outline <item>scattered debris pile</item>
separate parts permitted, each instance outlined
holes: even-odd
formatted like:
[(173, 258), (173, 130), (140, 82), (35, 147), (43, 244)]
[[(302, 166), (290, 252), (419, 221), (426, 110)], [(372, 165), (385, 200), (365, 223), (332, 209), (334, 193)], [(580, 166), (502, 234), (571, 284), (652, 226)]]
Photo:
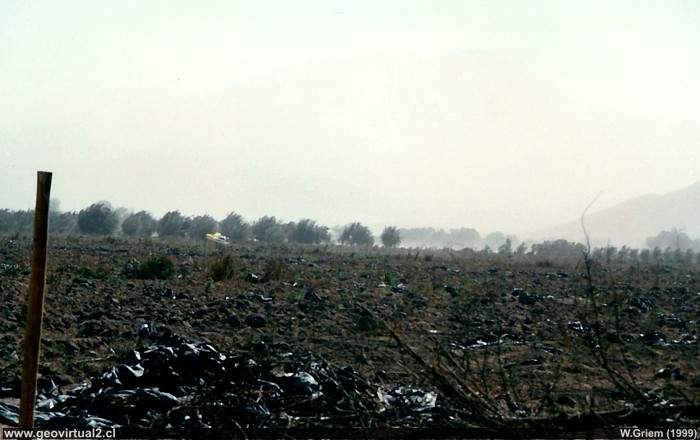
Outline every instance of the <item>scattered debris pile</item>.
[[(41, 382), (35, 417), (37, 426), (48, 429), (115, 429), (122, 435), (150, 433), (200, 437), (215, 432), (244, 433), (262, 428), (372, 428), (394, 426), (410, 426), (421, 427), (449, 423), (460, 423), (460, 413), (448, 408), (435, 392), (400, 386), (386, 387), (374, 384), (363, 378), (350, 366), (335, 368), (324, 361), (313, 360), (311, 355), (276, 351), (274, 346), (262, 346), (260, 361), (239, 354), (223, 351), (211, 343), (189, 341), (167, 330), (150, 345), (130, 353), (117, 365), (108, 369), (102, 375), (64, 394), (50, 380)], [(0, 423), (17, 426), (19, 409), (16, 405), (0, 403)], [(9, 384), (2, 386), (4, 395), (19, 393), (19, 384)]]

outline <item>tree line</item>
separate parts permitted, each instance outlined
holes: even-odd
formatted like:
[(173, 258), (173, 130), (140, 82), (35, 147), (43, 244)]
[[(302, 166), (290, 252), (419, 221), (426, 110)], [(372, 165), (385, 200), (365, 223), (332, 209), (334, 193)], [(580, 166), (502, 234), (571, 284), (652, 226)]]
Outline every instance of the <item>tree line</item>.
[[(219, 232), (233, 241), (257, 240), (262, 242), (315, 244), (330, 243), (333, 239), (330, 228), (319, 224), (313, 219), (305, 218), (295, 222), (285, 222), (273, 216), (264, 216), (254, 222), (248, 222), (239, 214), (231, 212), (222, 220), (218, 221), (209, 215), (185, 216), (177, 210), (168, 212), (158, 219), (146, 211), (132, 212), (124, 208), (114, 209), (109, 202), (99, 202), (77, 212), (64, 212), (52, 210), (49, 216), (49, 233), (95, 235), (100, 236), (121, 235), (132, 238), (167, 237), (178, 237), (203, 240), (207, 233)], [(386, 247), (395, 247), (401, 244), (411, 247), (421, 247), (475, 249), (506, 255), (535, 255), (542, 258), (579, 258), (586, 250), (585, 245), (562, 239), (529, 244), (517, 242), (516, 237), (497, 232), (482, 237), (475, 229), (463, 228), (447, 231), (431, 228), (399, 228), (387, 225), (379, 237), (379, 242)], [(700, 263), (700, 240), (693, 240), (684, 232), (674, 229), (647, 238), (648, 249), (635, 249), (625, 246), (618, 248), (611, 246), (593, 249), (590, 254), (599, 261), (678, 263)], [(33, 229), (34, 210), (18, 210), (0, 209), (0, 233), (31, 234)], [(370, 229), (358, 221), (333, 231), (339, 244), (373, 246), (376, 240)]]
[[(233, 241), (243, 241), (253, 239), (266, 242), (279, 243), (283, 242), (313, 244), (330, 243), (332, 239), (330, 228), (319, 224), (313, 219), (305, 218), (295, 222), (285, 222), (273, 216), (264, 216), (253, 222), (248, 222), (239, 214), (231, 212), (223, 219), (219, 221), (209, 215), (185, 216), (179, 211), (169, 211), (158, 219), (146, 211), (130, 212), (124, 208), (114, 209), (109, 202), (99, 202), (77, 212), (61, 212), (53, 209), (49, 215), (49, 231), (53, 233), (107, 236), (121, 234), (127, 237), (137, 238), (162, 237), (179, 237), (197, 239), (204, 239), (207, 233), (219, 232)], [(0, 213), (0, 232), (27, 234), (32, 233), (34, 214), (33, 210), (17, 211), (2, 209)], [(367, 226), (355, 222), (343, 228), (337, 239), (339, 243), (347, 245), (375, 245), (375, 237)], [(387, 226), (379, 237), (382, 245), (386, 247), (396, 247), (402, 242), (396, 226)]]

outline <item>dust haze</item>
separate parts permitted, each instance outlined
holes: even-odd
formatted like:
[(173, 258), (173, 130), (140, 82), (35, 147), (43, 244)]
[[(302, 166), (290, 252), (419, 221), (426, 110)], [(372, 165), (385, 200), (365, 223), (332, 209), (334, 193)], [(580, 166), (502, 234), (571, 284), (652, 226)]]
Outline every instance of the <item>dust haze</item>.
[(251, 222), (267, 214), (289, 221), (310, 217), (330, 227), (360, 221), (377, 233), (387, 224), (401, 227), (474, 228), (484, 236), (496, 231), (525, 238), (536, 231), (573, 221), (602, 189), (594, 211), (649, 193), (660, 194), (683, 188), (700, 180), (697, 152), (700, 135), (700, 9), (695, 2), (509, 2), (320, 2), (208, 2), (200, 5), (164, 2), (7, 2), (0, 4), (0, 183), (3, 189), (0, 208), (28, 209), (33, 206), (35, 172), (40, 169), (54, 172), (53, 194), (64, 211), (77, 211), (99, 200), (157, 216), (176, 209), (187, 215), (209, 214), (220, 219), (233, 210)]

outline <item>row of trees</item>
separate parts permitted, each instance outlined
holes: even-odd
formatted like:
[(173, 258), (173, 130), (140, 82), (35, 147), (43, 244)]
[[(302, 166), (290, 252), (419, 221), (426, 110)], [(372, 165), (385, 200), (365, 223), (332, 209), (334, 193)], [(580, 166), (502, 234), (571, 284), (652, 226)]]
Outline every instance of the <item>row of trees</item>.
[(695, 252), (700, 252), (700, 239), (691, 239), (688, 234), (674, 227), (671, 231), (663, 231), (653, 237), (649, 237), (645, 240), (650, 249), (658, 248), (663, 249), (671, 248), (670, 249), (683, 251), (691, 250)]
[[(617, 263), (633, 263), (637, 262), (652, 263), (665, 263), (669, 264), (678, 263), (700, 263), (700, 252), (694, 252), (692, 248), (668, 247), (663, 248), (656, 246), (651, 249), (637, 249), (626, 246), (619, 247), (608, 246), (591, 250), (591, 256), (594, 261)], [(530, 253), (539, 257), (547, 259), (570, 258), (580, 258), (588, 250), (583, 244), (571, 242), (562, 239), (532, 244)], [(515, 252), (517, 254), (522, 254), (525, 246), (521, 244)], [(499, 253), (503, 253), (504, 245), (499, 249)], [(665, 236), (665, 231), (659, 234)]]
[(521, 243), (517, 237), (496, 231), (483, 236), (475, 229), (463, 227), (447, 231), (443, 229), (437, 229), (430, 227), (424, 227), (422, 228), (401, 228), (399, 231), (403, 243), (409, 247), (418, 247), (423, 246), (441, 248), (464, 249), (464, 248), (477, 249), (487, 248), (494, 251), (508, 242), (510, 246)]
[[(178, 211), (170, 211), (158, 220), (147, 211), (131, 212), (123, 208), (114, 209), (109, 202), (98, 202), (78, 212), (51, 211), (49, 225), (51, 233), (106, 235), (122, 234), (134, 238), (144, 238), (152, 236), (202, 238), (208, 233), (218, 231), (235, 241), (254, 239), (265, 242), (285, 242), (314, 244), (331, 243), (332, 237), (329, 227), (318, 225), (313, 219), (303, 219), (297, 222), (283, 222), (272, 216), (265, 216), (251, 223), (246, 222), (239, 214), (231, 212), (221, 222), (208, 215), (185, 217)], [(517, 238), (497, 232), (481, 237), (477, 230), (469, 228), (454, 229), (447, 232), (441, 229), (427, 228), (399, 229), (393, 225), (385, 228), (379, 238), (384, 247), (395, 247), (403, 243), (410, 247), (462, 248), (481, 249), (506, 255), (519, 255), (530, 254), (545, 258), (580, 257), (585, 250), (584, 245), (561, 239), (528, 245), (522, 242), (515, 246)], [(625, 246), (618, 248), (610, 246), (592, 250), (594, 258), (601, 260), (657, 262), (700, 262), (700, 240), (691, 240), (686, 233), (673, 229), (648, 238), (649, 249), (638, 250)], [(32, 233), (34, 212), (30, 210), (14, 211), (3, 209), (0, 213), (0, 233)], [(354, 223), (334, 231), (340, 244), (374, 246), (375, 238), (369, 228), (359, 223)]]
[[(144, 238), (156, 235), (160, 237), (187, 237), (197, 239), (203, 239), (207, 233), (220, 232), (231, 240), (240, 241), (251, 239), (267, 242), (288, 242), (313, 244), (330, 243), (332, 238), (329, 227), (318, 225), (313, 219), (303, 219), (297, 222), (283, 222), (272, 216), (265, 216), (252, 223), (246, 222), (242, 216), (234, 212), (230, 213), (222, 220), (218, 221), (209, 215), (186, 217), (178, 211), (169, 211), (158, 220), (147, 211), (131, 212), (121, 208), (115, 209), (107, 202), (98, 202), (78, 212), (67, 212), (51, 211), (49, 221), (50, 233), (80, 233), (94, 235), (112, 235), (121, 233), (125, 236), (136, 238)], [(32, 233), (34, 211), (13, 211), (0, 209), (0, 232), (23, 233)], [(369, 228), (359, 223), (353, 223), (343, 229), (338, 239), (341, 244), (352, 245), (374, 245), (375, 239)], [(387, 247), (394, 247), (402, 243), (397, 227), (391, 226), (384, 229), (380, 237), (381, 243)]]

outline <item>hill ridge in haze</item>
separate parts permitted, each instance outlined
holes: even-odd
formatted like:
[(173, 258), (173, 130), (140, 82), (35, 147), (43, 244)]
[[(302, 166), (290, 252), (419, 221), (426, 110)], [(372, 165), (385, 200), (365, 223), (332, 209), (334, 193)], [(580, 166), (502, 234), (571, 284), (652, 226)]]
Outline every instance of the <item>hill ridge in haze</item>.
[[(686, 233), (692, 238), (700, 238), (700, 180), (690, 186), (663, 194), (647, 194), (636, 197), (607, 208), (585, 215), (584, 222), (593, 247), (597, 247), (610, 245), (615, 246), (626, 245), (635, 248), (647, 248), (646, 238), (655, 236), (662, 231), (669, 231), (675, 228)], [(560, 238), (572, 241), (585, 243), (585, 236), (579, 219), (551, 228), (533, 234), (537, 240), (555, 239)]]

